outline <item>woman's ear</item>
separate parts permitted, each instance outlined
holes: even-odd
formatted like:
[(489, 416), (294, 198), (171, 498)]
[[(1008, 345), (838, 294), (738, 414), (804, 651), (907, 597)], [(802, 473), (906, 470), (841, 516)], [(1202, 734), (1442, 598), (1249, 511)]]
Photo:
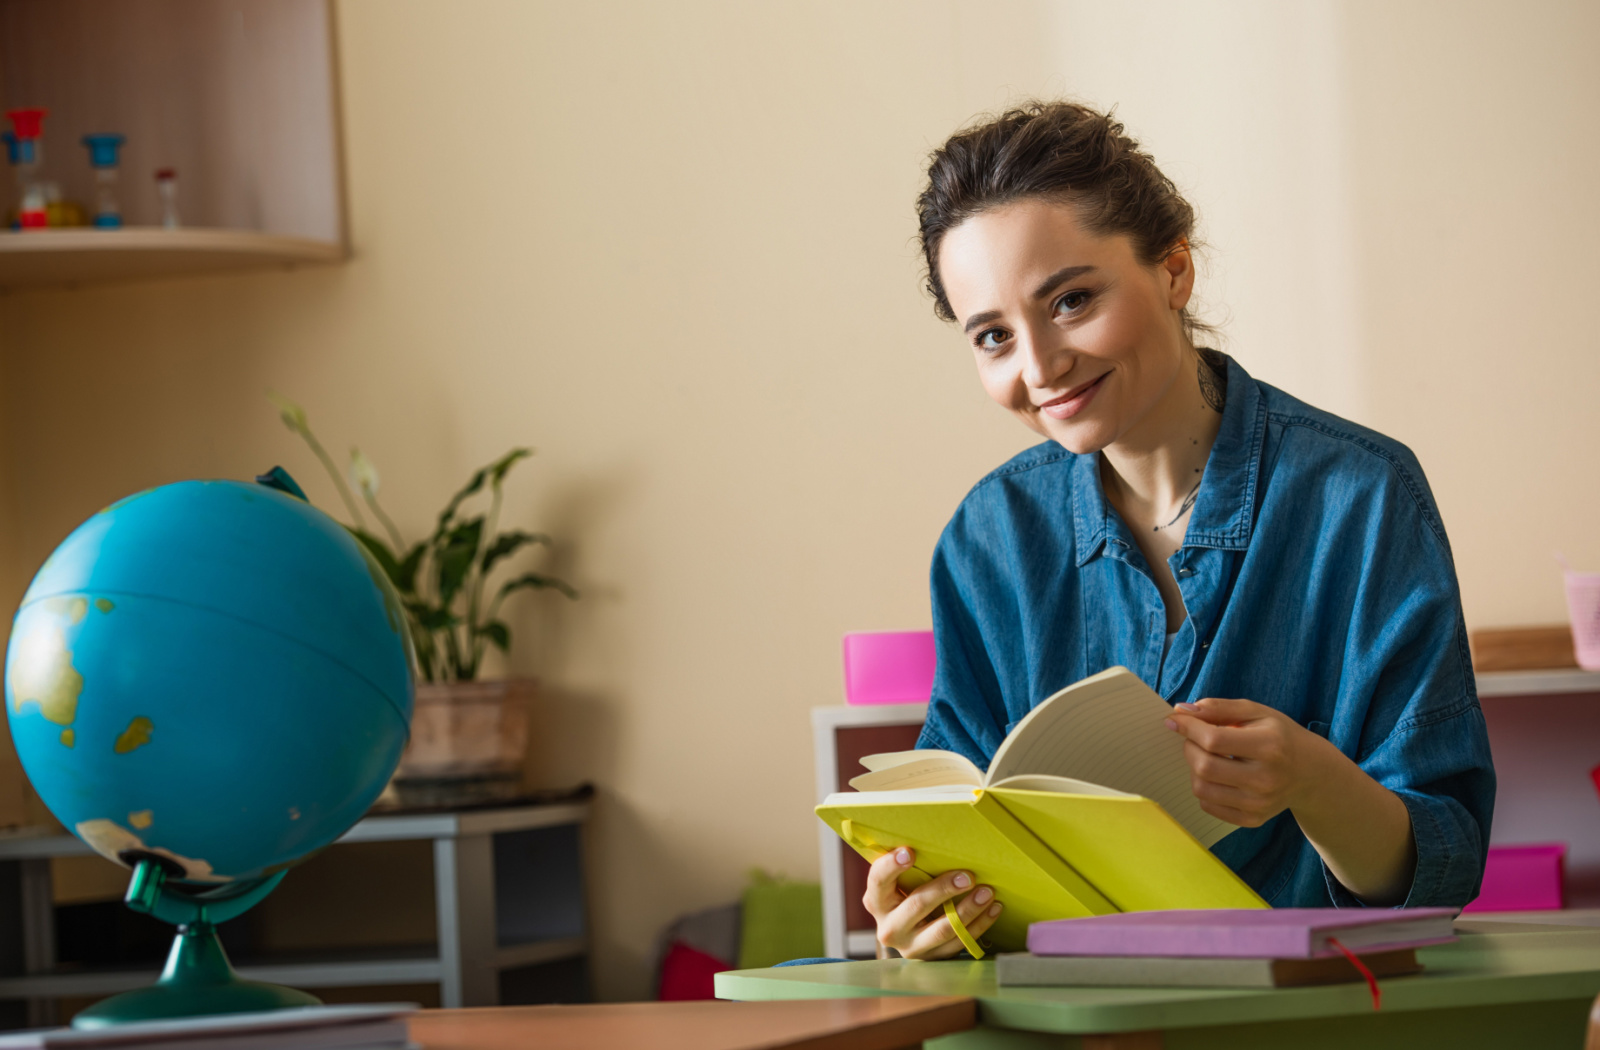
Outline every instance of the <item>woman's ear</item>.
[(1194, 261), (1188, 240), (1184, 239), (1176, 243), (1169, 251), (1160, 264), (1169, 277), (1169, 309), (1182, 310), (1187, 304), (1193, 292), (1195, 277)]

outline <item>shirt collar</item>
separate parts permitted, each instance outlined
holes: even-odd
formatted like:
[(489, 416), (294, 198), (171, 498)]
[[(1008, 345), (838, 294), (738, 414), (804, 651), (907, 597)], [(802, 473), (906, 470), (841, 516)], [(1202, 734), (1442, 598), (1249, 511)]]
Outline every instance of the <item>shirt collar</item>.
[[(1254, 521), (1254, 504), (1266, 424), (1266, 407), (1257, 384), (1231, 357), (1227, 357), (1228, 385), (1222, 421), (1208, 459), (1202, 484), (1185, 533), (1184, 546), (1242, 550), (1248, 546)], [(1072, 466), (1074, 529), (1077, 541), (1076, 565), (1082, 566), (1100, 551), (1113, 527), (1112, 512), (1103, 495), (1098, 466), (1099, 455), (1077, 455)]]

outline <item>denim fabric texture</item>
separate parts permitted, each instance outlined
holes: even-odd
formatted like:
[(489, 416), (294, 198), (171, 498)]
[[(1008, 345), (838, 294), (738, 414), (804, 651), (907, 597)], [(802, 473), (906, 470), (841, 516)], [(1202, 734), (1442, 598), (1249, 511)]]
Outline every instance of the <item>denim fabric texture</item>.
[[(1307, 405), (1251, 377), (1230, 358), (1225, 409), (1182, 546), (1168, 561), (1189, 614), (1164, 657), (1165, 611), (1148, 566), (1128, 529), (1103, 495), (1096, 455), (1075, 455), (1051, 441), (1023, 452), (973, 487), (935, 548), (930, 585), (939, 666), (919, 747), (955, 750), (984, 767), (1006, 734), (1031, 708), (1063, 687), (1116, 664), (1129, 668), (1171, 703), (1213, 697), (1250, 699), (1277, 709), (1330, 741), (1408, 806), (1417, 847), (1416, 874), (1403, 906), (1464, 905), (1479, 892), (1496, 786), (1486, 729), (1477, 698), (1450, 547), (1429, 489), (1413, 453), (1396, 441)], [(1361, 906), (1324, 864), (1287, 811), (1256, 828), (1235, 830), (1212, 850), (1274, 906)]]

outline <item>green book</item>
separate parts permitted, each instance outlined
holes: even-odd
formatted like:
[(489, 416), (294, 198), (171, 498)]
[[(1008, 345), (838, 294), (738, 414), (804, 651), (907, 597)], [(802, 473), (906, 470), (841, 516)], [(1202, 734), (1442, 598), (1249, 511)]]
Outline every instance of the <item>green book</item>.
[[(1003, 954), (996, 959), (996, 979), (1000, 986), (1179, 987), (1226, 987), (1267, 988), (1357, 982), (1365, 978), (1345, 957), (1277, 959), (1251, 958), (1135, 957), (1037, 955), (1023, 952)], [(1420, 972), (1423, 966), (1416, 960), (1415, 949), (1408, 948), (1359, 955), (1374, 977), (1387, 977)]]

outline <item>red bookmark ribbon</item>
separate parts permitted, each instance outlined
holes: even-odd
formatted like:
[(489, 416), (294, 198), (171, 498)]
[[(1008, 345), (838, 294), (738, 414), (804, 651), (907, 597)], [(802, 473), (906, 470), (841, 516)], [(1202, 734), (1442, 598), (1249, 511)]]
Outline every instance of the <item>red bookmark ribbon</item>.
[(1376, 978), (1367, 966), (1335, 937), (1328, 937), (1326, 941), (1344, 955), (1366, 980), (1372, 999), (1374, 1012), (1381, 1009), (1381, 991)]

